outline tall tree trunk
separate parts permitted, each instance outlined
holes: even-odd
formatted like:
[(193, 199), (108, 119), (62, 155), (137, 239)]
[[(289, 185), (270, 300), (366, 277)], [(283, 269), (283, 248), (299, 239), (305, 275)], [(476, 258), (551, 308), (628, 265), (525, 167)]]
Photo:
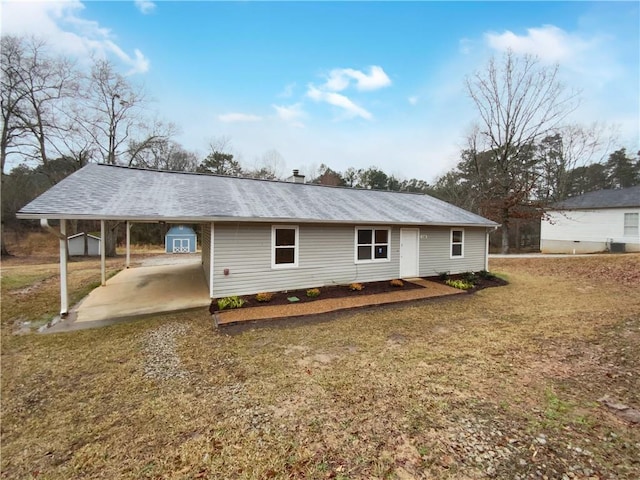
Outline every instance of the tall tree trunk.
[(509, 218), (509, 213), (508, 209), (504, 209), (502, 213), (502, 237), (501, 254), (509, 254), (509, 235), (510, 231)]
[(108, 221), (105, 224), (105, 255), (108, 257), (114, 257), (117, 255), (116, 253), (117, 235), (119, 223), (120, 222)]
[(5, 240), (4, 229), (4, 222), (0, 222), (0, 236), (1, 252), (0, 256), (2, 257), (11, 256), (6, 246)]

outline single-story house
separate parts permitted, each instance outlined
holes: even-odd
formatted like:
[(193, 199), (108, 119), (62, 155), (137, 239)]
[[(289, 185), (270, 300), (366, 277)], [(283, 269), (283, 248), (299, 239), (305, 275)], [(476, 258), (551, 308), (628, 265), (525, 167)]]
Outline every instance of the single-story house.
[(101, 240), (99, 237), (83, 232), (68, 236), (68, 240), (69, 256), (100, 256), (100, 244)]
[(192, 228), (182, 225), (178, 225), (170, 228), (165, 237), (165, 249), (166, 253), (196, 253), (197, 236)]
[(44, 227), (51, 229), (47, 220), (59, 220), (61, 229), (65, 228), (66, 220), (83, 219), (101, 220), (102, 229), (108, 220), (127, 222), (127, 240), (131, 221), (201, 224), (202, 263), (211, 298), (332, 285), (436, 275), (441, 272), (457, 273), (488, 269), (488, 233), (498, 225), (482, 217), (427, 195), (306, 184), (302, 175), (294, 175), (289, 182), (189, 173), (147, 170), (90, 163), (54, 186), (19, 211), (18, 217), (24, 219), (40, 219)]
[(631, 188), (601, 190), (570, 198), (555, 204), (541, 223), (541, 252), (546, 253), (592, 253), (608, 251), (619, 252), (640, 252), (640, 185)]

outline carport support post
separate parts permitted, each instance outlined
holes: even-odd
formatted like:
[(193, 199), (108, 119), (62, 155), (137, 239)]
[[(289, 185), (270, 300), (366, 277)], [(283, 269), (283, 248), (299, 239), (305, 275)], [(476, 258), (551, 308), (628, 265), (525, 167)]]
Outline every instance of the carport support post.
[(128, 268), (130, 267), (130, 231), (131, 225), (129, 221), (126, 221), (125, 225), (126, 229), (126, 258), (125, 267)]
[(66, 232), (66, 220), (62, 219), (60, 221), (60, 235), (59, 239), (60, 255), (60, 300), (61, 304), (60, 313), (61, 317), (66, 317), (68, 313), (68, 287), (67, 283), (68, 273), (67, 265), (68, 251), (67, 253), (68, 248)]
[(106, 251), (105, 220), (100, 220), (101, 232), (100, 250), (101, 260), (101, 285), (104, 286), (106, 285)]

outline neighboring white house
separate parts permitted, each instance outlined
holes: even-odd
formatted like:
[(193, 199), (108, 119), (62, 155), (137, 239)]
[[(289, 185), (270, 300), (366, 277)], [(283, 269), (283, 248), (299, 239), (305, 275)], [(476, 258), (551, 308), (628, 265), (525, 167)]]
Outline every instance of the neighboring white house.
[(100, 238), (96, 236), (82, 232), (68, 237), (69, 256), (100, 256)]
[(67, 219), (135, 222), (158, 222), (201, 225), (202, 264), (211, 297), (250, 294), (263, 291), (277, 291), (403, 278), (434, 276), (441, 272), (459, 273), (487, 269), (488, 233), (498, 225), (494, 222), (427, 195), (305, 184), (297, 171), (290, 182), (147, 170), (95, 164), (89, 164), (57, 184), (18, 212), (18, 218), (59, 220), (63, 227)]
[(619, 252), (640, 252), (640, 186), (621, 189), (601, 190), (570, 198), (555, 205), (553, 210), (548, 211), (548, 218), (541, 221), (541, 252), (546, 253), (592, 253), (608, 251)]

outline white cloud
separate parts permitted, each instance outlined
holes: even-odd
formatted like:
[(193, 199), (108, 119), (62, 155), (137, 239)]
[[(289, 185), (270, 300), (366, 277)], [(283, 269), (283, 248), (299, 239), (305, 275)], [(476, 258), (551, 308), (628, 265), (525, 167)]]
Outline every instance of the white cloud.
[(232, 113), (222, 114), (218, 116), (218, 120), (225, 123), (248, 122), (257, 122), (262, 120), (262, 117), (257, 115), (233, 112)]
[(578, 55), (587, 50), (593, 45), (593, 41), (587, 41), (575, 34), (570, 34), (554, 25), (545, 25), (539, 28), (529, 28), (526, 35), (518, 35), (508, 30), (500, 34), (493, 32), (486, 33), (485, 38), (490, 47), (499, 51), (504, 51), (511, 49), (514, 53), (535, 55), (545, 62), (561, 62), (570, 61)]
[(464, 55), (468, 55), (471, 53), (472, 49), (473, 43), (470, 39), (466, 38), (462, 38), (459, 42), (459, 51)]
[(358, 70), (348, 68), (346, 69), (335, 69), (330, 72), (327, 81), (323, 86), (323, 89), (333, 91), (341, 91), (346, 89), (350, 84), (352, 79), (356, 81), (356, 89), (362, 91), (368, 91), (383, 88), (391, 85), (391, 80), (380, 66), (370, 66), (368, 74)]
[(289, 106), (273, 105), (272, 106), (276, 111), (277, 116), (282, 120), (289, 123), (294, 126), (300, 127), (304, 126), (299, 120), (305, 117), (306, 113), (303, 111), (301, 102)]
[(319, 89), (310, 84), (306, 95), (313, 100), (319, 102), (324, 102), (343, 109), (348, 117), (350, 118), (358, 116), (368, 120), (372, 119), (372, 114), (365, 109), (356, 104), (346, 96), (333, 92), (327, 92)]
[(416, 96), (411, 96), (406, 100), (412, 105), (416, 105), (418, 102), (418, 97)]
[(287, 98), (292, 97), (294, 92), (294, 90), (297, 84), (294, 82), (288, 84), (284, 87), (283, 91), (278, 94), (278, 97)]
[(155, 9), (157, 5), (153, 2), (149, 0), (136, 0), (134, 1), (135, 5), (142, 14), (148, 14), (152, 13)]
[(22, 35), (32, 35), (46, 39), (48, 45), (56, 52), (77, 57), (82, 61), (86, 61), (93, 56), (104, 57), (114, 56), (129, 69), (128, 74), (141, 73), (147, 72), (149, 68), (149, 61), (140, 50), (135, 49), (132, 55), (128, 53), (114, 41), (111, 31), (95, 21), (85, 19), (80, 16), (85, 6), (78, 0), (66, 0), (68, 1), (32, 2), (4, 2), (2, 6), (2, 20), (3, 34)]

